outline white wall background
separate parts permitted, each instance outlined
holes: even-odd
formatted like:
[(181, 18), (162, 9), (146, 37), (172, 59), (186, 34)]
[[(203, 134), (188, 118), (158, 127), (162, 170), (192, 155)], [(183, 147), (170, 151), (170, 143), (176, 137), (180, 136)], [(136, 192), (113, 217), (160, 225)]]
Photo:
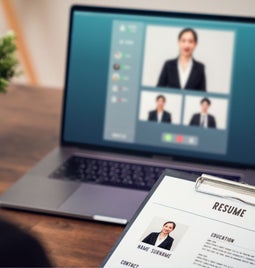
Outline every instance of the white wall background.
[[(72, 0), (45, 0), (41, 1), (37, 0), (7, 0), (12, 2), (18, 15), (19, 21), (22, 27), (28, 49), (40, 84), (45, 86), (56, 87), (63, 87), (65, 65), (66, 53), (66, 46), (69, 8), (74, 3), (105, 6), (118, 7), (141, 8), (145, 9), (179, 11), (200, 13), (199, 12), (206, 13), (251, 16), (255, 17), (255, 0), (223, 0), (219, 1), (205, 0), (159, 0), (155, 1), (149, 0), (83, 0), (76, 1)], [(8, 29), (8, 25), (4, 21), (5, 19), (2, 13), (1, 1), (0, 3), (0, 35)]]

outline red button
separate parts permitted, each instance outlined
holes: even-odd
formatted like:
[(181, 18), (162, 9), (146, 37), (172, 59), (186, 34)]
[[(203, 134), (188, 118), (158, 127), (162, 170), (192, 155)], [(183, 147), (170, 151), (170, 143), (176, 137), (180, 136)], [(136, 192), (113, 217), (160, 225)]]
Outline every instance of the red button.
[(183, 136), (182, 135), (178, 135), (176, 138), (176, 139), (178, 143), (182, 143), (183, 141)]

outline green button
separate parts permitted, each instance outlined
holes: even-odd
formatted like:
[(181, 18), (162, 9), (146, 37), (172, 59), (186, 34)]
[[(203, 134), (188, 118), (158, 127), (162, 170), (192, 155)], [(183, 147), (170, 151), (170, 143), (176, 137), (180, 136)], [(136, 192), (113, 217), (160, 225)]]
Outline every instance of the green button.
[(169, 133), (164, 135), (164, 140), (167, 142), (171, 142), (172, 140), (172, 135)]

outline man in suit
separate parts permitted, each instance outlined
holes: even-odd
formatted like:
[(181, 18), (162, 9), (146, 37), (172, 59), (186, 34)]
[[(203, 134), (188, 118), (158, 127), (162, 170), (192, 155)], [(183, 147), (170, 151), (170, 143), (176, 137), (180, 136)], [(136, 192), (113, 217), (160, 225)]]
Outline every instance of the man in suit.
[(200, 101), (201, 107), (201, 112), (199, 113), (194, 114), (191, 119), (190, 124), (192, 126), (198, 126), (206, 128), (216, 128), (216, 121), (214, 116), (208, 113), (209, 108), (211, 104), (211, 102), (208, 98), (204, 98)]
[(165, 107), (166, 100), (165, 96), (161, 95), (158, 95), (156, 99), (156, 109), (149, 112), (148, 119), (149, 121), (162, 122), (167, 123), (171, 123), (171, 114), (168, 112), (164, 110), (164, 105)]

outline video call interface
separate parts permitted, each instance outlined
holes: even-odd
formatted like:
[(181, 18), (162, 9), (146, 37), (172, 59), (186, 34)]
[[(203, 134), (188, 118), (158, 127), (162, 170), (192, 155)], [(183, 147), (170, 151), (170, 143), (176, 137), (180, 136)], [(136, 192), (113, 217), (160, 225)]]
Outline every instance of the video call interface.
[(104, 139), (114, 141), (150, 145), (167, 148), (187, 149), (192, 151), (207, 152), (221, 154), (225, 154), (227, 150), (229, 113), (229, 108), (231, 101), (231, 92), (233, 60), (235, 45), (235, 31), (225, 28), (203, 26), (202, 22), (197, 26), (191, 27), (190, 22), (183, 26), (183, 19), (181, 25), (176, 18), (172, 26), (170, 22), (164, 24), (146, 23), (122, 20), (114, 20), (112, 26), (112, 34), (106, 107), (106, 113), (104, 131)]
[(179, 156), (255, 165), (253, 154), (255, 150), (254, 136), (255, 126), (251, 117), (254, 112), (255, 82), (254, 68), (255, 64), (255, 22), (248, 21), (221, 20), (217, 18), (193, 16), (188, 18), (185, 14), (177, 17), (173, 15), (165, 16), (143, 15), (80, 10), (74, 12), (71, 29), (66, 87), (67, 89), (64, 128), (64, 140), (75, 143), (101, 146), (108, 148), (124, 149), (153, 154), (167, 154)]

